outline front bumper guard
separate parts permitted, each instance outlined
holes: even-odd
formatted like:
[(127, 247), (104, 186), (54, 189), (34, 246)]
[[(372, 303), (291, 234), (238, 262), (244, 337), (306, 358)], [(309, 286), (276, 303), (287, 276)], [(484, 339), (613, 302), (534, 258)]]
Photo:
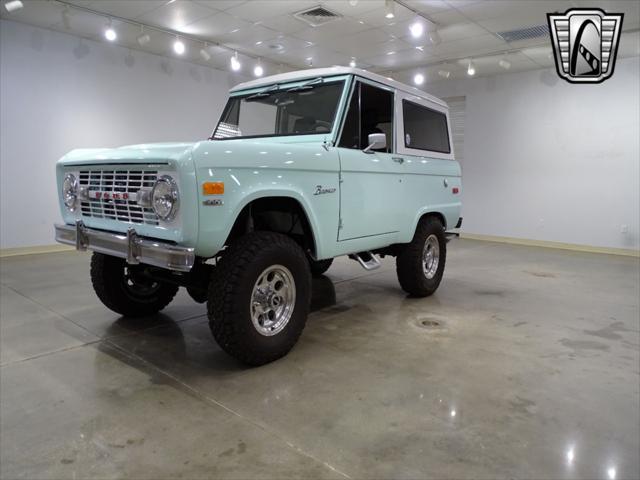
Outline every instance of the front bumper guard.
[(170, 243), (140, 238), (132, 227), (124, 235), (86, 228), (82, 221), (78, 221), (75, 226), (63, 224), (55, 224), (55, 238), (57, 242), (73, 246), (80, 251), (89, 250), (126, 259), (128, 264), (146, 264), (178, 271), (189, 272), (195, 263), (195, 256), (194, 249), (172, 245)]

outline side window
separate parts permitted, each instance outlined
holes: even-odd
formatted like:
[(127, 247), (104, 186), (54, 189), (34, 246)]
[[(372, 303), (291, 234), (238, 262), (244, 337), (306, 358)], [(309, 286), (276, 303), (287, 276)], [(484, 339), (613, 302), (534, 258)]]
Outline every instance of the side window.
[(387, 148), (377, 151), (391, 152), (393, 145), (393, 92), (386, 90), (361, 82), (357, 82), (352, 95), (339, 144), (339, 147), (359, 149), (365, 149), (368, 145), (368, 135), (372, 133), (385, 133), (387, 140)]
[(451, 153), (446, 114), (436, 111), (409, 101), (403, 99), (404, 141), (405, 147), (414, 149), (431, 151), (441, 153)]

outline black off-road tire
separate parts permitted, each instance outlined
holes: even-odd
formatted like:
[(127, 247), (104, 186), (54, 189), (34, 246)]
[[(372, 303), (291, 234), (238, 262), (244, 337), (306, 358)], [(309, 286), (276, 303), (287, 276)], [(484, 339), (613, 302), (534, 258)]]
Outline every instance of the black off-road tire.
[(90, 275), (94, 290), (98, 297), (105, 306), (115, 312), (127, 317), (142, 317), (154, 314), (166, 307), (174, 298), (179, 288), (175, 285), (145, 280), (145, 284), (138, 287), (129, 283), (126, 276), (126, 269), (144, 268), (140, 266), (127, 266), (124, 259), (98, 253), (92, 253)]
[[(271, 232), (258, 231), (247, 234), (239, 239), (226, 250), (211, 276), (207, 306), (210, 328), (215, 339), (223, 350), (243, 363), (253, 366), (259, 366), (281, 358), (289, 352), (297, 341), (304, 328), (309, 310), (311, 291), (311, 278), (309, 264), (302, 248), (290, 238), (282, 234)], [(271, 336), (262, 335), (254, 325), (251, 316), (251, 305), (254, 286), (263, 272), (272, 265), (281, 265), (289, 270), (295, 283), (296, 297), (291, 317), (282, 330)]]
[(309, 262), (311, 273), (315, 278), (325, 273), (331, 266), (333, 262), (333, 258), (322, 260), (314, 260), (310, 258)]
[[(425, 297), (433, 294), (437, 289), (442, 279), (445, 267), (447, 242), (442, 222), (436, 217), (427, 217), (418, 224), (412, 241), (403, 248), (396, 258), (396, 266), (397, 276), (402, 289), (410, 295), (418, 297)], [(427, 240), (432, 235), (436, 237), (439, 250), (438, 266), (432, 278), (428, 278), (423, 267), (423, 249)]]

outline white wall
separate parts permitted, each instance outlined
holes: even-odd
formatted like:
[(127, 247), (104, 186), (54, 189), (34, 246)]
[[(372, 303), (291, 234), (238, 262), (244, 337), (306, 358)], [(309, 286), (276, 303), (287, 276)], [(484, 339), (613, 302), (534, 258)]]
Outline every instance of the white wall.
[[(501, 75), (497, 77), (469, 79), (433, 84), (427, 91), (441, 97), (466, 95), (466, 111), (463, 176), (463, 231), (469, 233), (571, 243), (603, 247), (639, 249), (640, 197), (640, 66), (638, 57), (618, 60), (613, 77), (599, 85), (574, 85), (561, 80), (553, 69)], [(627, 225), (628, 233), (620, 233), (623, 225)]]
[(73, 36), (3, 20), (0, 24), (0, 246), (4, 248), (54, 244), (52, 223), (59, 220), (54, 166), (57, 159), (73, 148), (110, 146), (161, 141), (193, 141), (208, 137), (218, 119), (225, 102), (228, 89), (240, 80), (225, 72), (182, 61), (125, 49), (117, 46), (80, 39)]

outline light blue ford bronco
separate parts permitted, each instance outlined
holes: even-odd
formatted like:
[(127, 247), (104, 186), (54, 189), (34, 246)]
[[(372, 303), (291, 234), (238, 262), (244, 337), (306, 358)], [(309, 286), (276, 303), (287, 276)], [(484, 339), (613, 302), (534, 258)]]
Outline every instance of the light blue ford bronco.
[(428, 296), (438, 288), (446, 263), (447, 231), (460, 226), (461, 170), (453, 155), (447, 104), (421, 91), (376, 74), (352, 68), (334, 67), (287, 73), (243, 83), (233, 88), (223, 114), (209, 139), (194, 143), (145, 144), (109, 149), (81, 149), (70, 152), (56, 164), (60, 206), (64, 223), (55, 225), (56, 241), (92, 252), (90, 275), (96, 294), (107, 307), (121, 315), (135, 317), (152, 315), (168, 305), (182, 285), (196, 302), (206, 302), (211, 331), (222, 349), (246, 364), (260, 365), (282, 357), (294, 346), (305, 325), (311, 297), (311, 276), (327, 272), (334, 257), (347, 255), (369, 270), (379, 267), (380, 256), (395, 256), (400, 287), (412, 296)]

